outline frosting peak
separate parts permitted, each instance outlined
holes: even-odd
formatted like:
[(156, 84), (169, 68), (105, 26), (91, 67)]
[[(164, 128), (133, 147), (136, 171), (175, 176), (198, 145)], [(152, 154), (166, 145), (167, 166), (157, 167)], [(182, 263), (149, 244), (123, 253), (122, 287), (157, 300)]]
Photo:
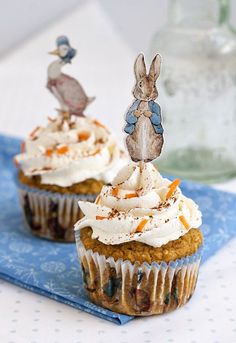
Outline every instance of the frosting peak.
[(104, 186), (95, 204), (80, 201), (79, 205), (85, 216), (75, 226), (75, 230), (88, 226), (92, 227), (93, 233), (93, 238), (97, 238), (102, 242), (106, 244), (118, 244), (128, 242), (134, 240), (142, 242), (155, 247), (158, 247), (178, 238), (186, 233), (192, 228), (198, 228), (201, 224), (201, 214), (197, 206), (192, 200), (185, 197), (178, 186), (179, 180), (172, 182), (162, 177), (155, 167), (150, 163), (132, 163), (120, 170), (120, 171), (113, 181), (112, 186)]

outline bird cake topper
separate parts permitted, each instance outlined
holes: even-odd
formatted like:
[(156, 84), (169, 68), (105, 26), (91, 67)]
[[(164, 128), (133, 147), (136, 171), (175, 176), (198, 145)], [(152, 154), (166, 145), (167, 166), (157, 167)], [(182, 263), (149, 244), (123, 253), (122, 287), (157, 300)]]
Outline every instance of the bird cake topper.
[(134, 67), (136, 82), (133, 93), (135, 100), (126, 114), (126, 125), (124, 130), (128, 135), (126, 138), (126, 143), (128, 151), (132, 160), (136, 162), (140, 161), (143, 162), (149, 162), (157, 158), (161, 152), (163, 144), (163, 129), (161, 123), (161, 109), (158, 103), (154, 101), (158, 97), (158, 92), (156, 86), (156, 81), (160, 74), (161, 58), (159, 54), (156, 55), (152, 61), (148, 75), (147, 72), (143, 54), (139, 54), (135, 62)]
[(65, 64), (71, 63), (72, 59), (76, 56), (76, 50), (71, 47), (69, 40), (66, 36), (59, 36), (56, 41), (56, 49), (50, 52), (50, 54), (58, 56), (58, 59), (54, 61), (49, 65), (48, 70), (48, 78), (47, 87), (49, 90), (56, 98), (59, 102), (60, 106), (59, 112), (61, 113), (64, 118), (68, 118), (72, 115), (80, 116), (84, 117), (84, 111), (89, 104), (96, 98), (94, 97), (88, 97), (80, 83), (74, 78), (66, 74), (62, 73), (62, 69)]

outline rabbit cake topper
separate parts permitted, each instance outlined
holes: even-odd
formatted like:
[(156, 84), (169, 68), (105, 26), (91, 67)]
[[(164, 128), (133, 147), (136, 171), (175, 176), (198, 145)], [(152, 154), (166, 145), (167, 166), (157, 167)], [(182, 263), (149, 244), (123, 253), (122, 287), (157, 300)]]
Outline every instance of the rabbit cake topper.
[(62, 117), (68, 118), (72, 115), (80, 116), (84, 116), (84, 111), (88, 105), (96, 98), (94, 97), (88, 97), (85, 92), (83, 88), (77, 80), (66, 74), (62, 73), (61, 69), (65, 64), (70, 63), (76, 54), (76, 50), (71, 47), (69, 40), (66, 36), (61, 36), (57, 38), (56, 43), (57, 48), (53, 51), (50, 52), (50, 54), (58, 56), (58, 59), (54, 61), (49, 65), (48, 70), (48, 78), (47, 87), (52, 94), (54, 95), (59, 102), (60, 106), (59, 112), (64, 116)]
[(143, 54), (139, 54), (135, 62), (134, 67), (136, 82), (133, 92), (133, 94), (136, 100), (133, 103), (126, 114), (126, 125), (124, 130), (128, 135), (126, 138), (126, 143), (128, 151), (132, 160), (136, 162), (140, 161), (149, 162), (157, 158), (161, 152), (163, 144), (163, 129), (161, 123), (161, 110), (159, 104), (154, 101), (158, 97), (158, 92), (156, 86), (156, 81), (159, 76), (160, 72), (161, 58), (159, 54), (156, 55), (152, 61), (148, 75), (147, 72)]

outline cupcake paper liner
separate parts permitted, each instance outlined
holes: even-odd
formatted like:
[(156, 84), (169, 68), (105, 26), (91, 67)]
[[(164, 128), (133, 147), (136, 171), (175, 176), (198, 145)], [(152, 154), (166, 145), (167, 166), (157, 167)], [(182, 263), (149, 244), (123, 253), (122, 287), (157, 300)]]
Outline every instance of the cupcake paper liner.
[(105, 256), (91, 250), (86, 250), (79, 238), (79, 233), (76, 232), (77, 251), (80, 258), (85, 287), (91, 300), (98, 305), (116, 312), (137, 316), (146, 316), (164, 313), (171, 311), (184, 305), (191, 297), (195, 290), (198, 274), (201, 257), (202, 248), (200, 247), (196, 253), (190, 256), (167, 263), (163, 262), (159, 264), (155, 262), (151, 264), (145, 263), (141, 264), (137, 263), (132, 264), (130, 261), (120, 259), (115, 261), (113, 257), (106, 258)]
[(63, 194), (42, 190), (24, 185), (18, 180), (16, 180), (20, 201), (26, 226), (33, 234), (46, 239), (64, 242), (74, 242), (75, 239), (74, 234), (74, 225), (83, 215), (83, 214), (78, 205), (79, 200), (95, 202), (96, 194), (87, 194), (89, 195), (79, 194), (74, 195), (70, 194)]

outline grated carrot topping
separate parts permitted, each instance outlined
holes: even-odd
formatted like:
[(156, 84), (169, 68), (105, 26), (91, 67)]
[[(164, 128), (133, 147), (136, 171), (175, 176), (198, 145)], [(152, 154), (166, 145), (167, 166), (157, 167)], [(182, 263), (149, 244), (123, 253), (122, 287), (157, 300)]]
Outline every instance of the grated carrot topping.
[(29, 134), (30, 138), (34, 138), (36, 133), (39, 129), (41, 127), (37, 126), (30, 134), (30, 136)]
[(178, 187), (181, 181), (180, 179), (176, 179), (167, 187), (172, 188), (174, 188), (172, 187), (177, 188)]
[(25, 143), (23, 140), (20, 147), (21, 153), (24, 153), (25, 151)]
[(87, 156), (93, 156), (99, 153), (100, 151), (100, 149), (97, 149), (92, 153)]
[(135, 232), (142, 232), (143, 229), (146, 224), (147, 224), (148, 220), (149, 219), (145, 219), (141, 220), (141, 221), (137, 227)]
[(66, 154), (69, 150), (68, 146), (64, 145), (65, 146), (58, 147), (56, 150), (57, 154)]
[(13, 162), (17, 168), (18, 166), (19, 168), (19, 164), (18, 161), (14, 158), (13, 157)]
[(52, 118), (49, 116), (47, 117), (50, 122), (55, 122), (57, 120)]
[(125, 199), (130, 199), (131, 198), (138, 197), (138, 196), (137, 192), (133, 193), (130, 193), (125, 195)]
[(180, 215), (179, 218), (180, 222), (182, 223), (185, 228), (185, 229), (189, 229), (190, 227), (190, 226), (186, 219), (183, 215)]
[(94, 123), (94, 124), (105, 129), (107, 129), (106, 126), (97, 120), (95, 118)]
[(78, 132), (78, 137), (79, 141), (83, 141), (87, 140), (90, 136), (90, 133), (87, 131), (83, 131), (79, 133)]
[(49, 149), (46, 149), (45, 154), (48, 158), (49, 157), (52, 155), (53, 151), (53, 149), (52, 148), (48, 148)]
[(98, 204), (100, 200), (101, 196), (100, 195), (98, 196), (97, 197), (95, 201), (95, 204)]
[(97, 215), (96, 218), (96, 220), (100, 220), (109, 219), (107, 217), (103, 216), (101, 216)]
[(119, 193), (119, 188), (117, 187), (113, 187), (111, 192), (112, 194), (112, 196), (117, 197), (118, 197)]
[(169, 190), (166, 195), (166, 199), (169, 199), (175, 191), (176, 189), (179, 185), (181, 181), (179, 180), (181, 179), (176, 179), (168, 186)]

